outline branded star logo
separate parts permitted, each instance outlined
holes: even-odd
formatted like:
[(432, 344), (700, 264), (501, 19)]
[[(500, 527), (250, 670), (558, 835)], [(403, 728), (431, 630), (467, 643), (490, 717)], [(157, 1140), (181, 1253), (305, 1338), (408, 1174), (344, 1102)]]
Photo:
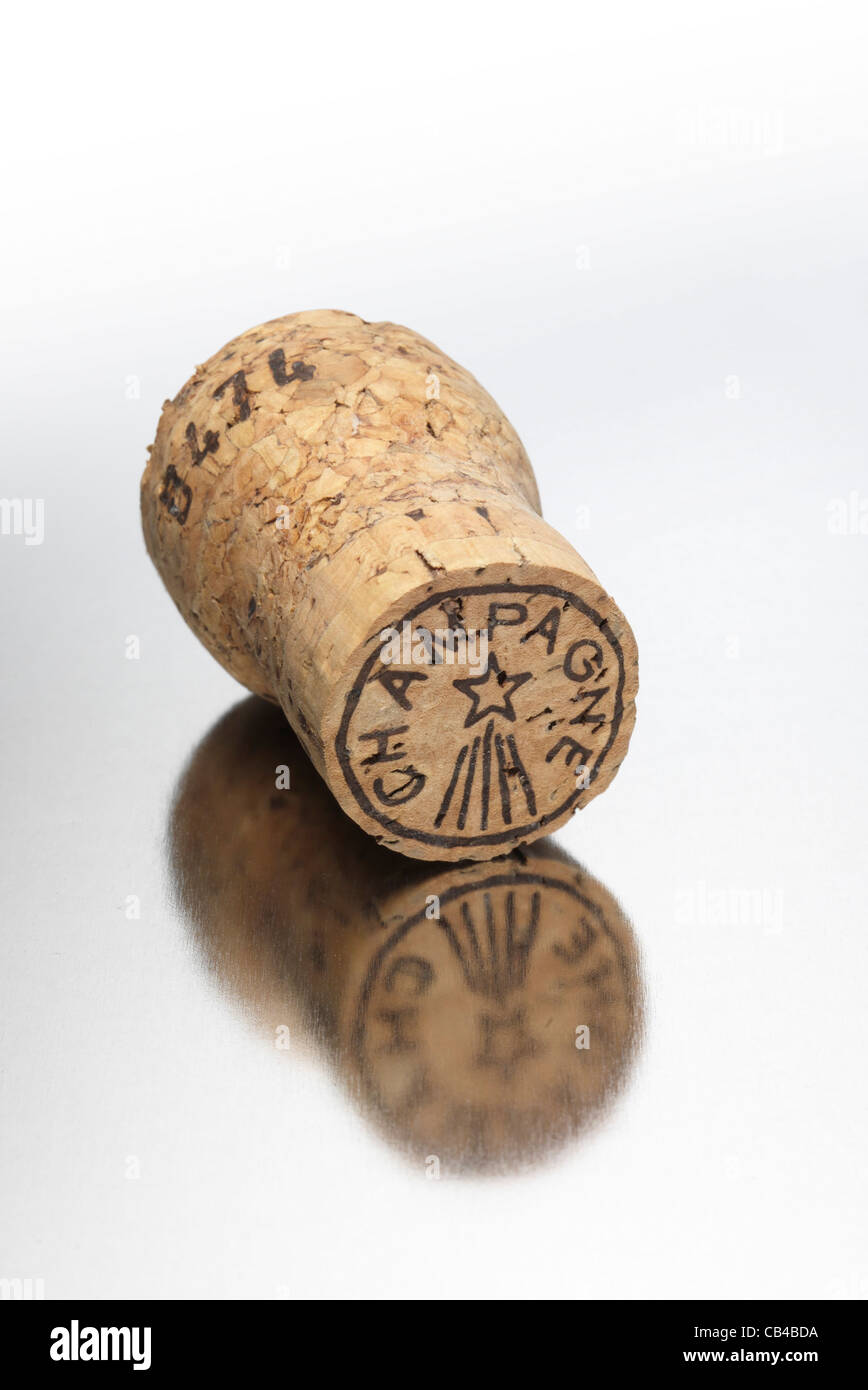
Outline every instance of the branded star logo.
[(511, 700), (516, 691), (532, 677), (530, 671), (516, 675), (509, 675), (501, 670), (495, 654), (490, 653), (486, 670), (481, 676), (464, 678), (453, 682), (454, 686), (471, 700), (471, 707), (463, 727), (468, 728), (490, 714), (502, 714), (508, 721), (515, 722), (516, 716)]

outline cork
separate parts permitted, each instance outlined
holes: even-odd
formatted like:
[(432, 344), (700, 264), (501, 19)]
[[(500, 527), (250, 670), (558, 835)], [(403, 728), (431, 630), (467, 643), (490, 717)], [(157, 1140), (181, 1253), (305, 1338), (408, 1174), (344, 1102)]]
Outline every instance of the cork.
[[(643, 992), (639, 951), (633, 930), (614, 894), (546, 837), (494, 860), (435, 865), (405, 858), (378, 846), (344, 815), (300, 749), (279, 709), (250, 697), (225, 715), (198, 746), (178, 783), (168, 835), (172, 883), (202, 957), (218, 982), (282, 1059), (325, 1065), (372, 1128), (410, 1160), (458, 1172), (499, 1172), (525, 1169), (583, 1136), (610, 1112), (627, 1083), (643, 1032)], [(299, 766), (290, 787), (276, 787), (281, 767)]]
[(243, 333), (200, 366), (162, 413), (140, 490), (147, 548), (180, 612), (214, 657), (250, 691), (279, 703), (308, 756), (344, 811), (378, 842), (412, 857), (449, 860), (490, 858), (553, 830), (607, 787), (624, 757), (635, 718), (637, 647), (625, 619), (578, 552), (542, 519), (536, 481), (520, 439), (500, 409), (472, 376), (432, 344), (406, 328), (335, 311), (290, 314)]

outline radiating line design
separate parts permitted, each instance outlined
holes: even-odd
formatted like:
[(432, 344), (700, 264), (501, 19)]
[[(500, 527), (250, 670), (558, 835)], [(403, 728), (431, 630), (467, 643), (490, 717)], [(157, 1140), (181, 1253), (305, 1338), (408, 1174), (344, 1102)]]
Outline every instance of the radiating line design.
[(534, 892), (529, 903), (522, 903), (524, 919), (519, 925), (517, 918), (515, 893), (511, 891), (506, 895), (505, 910), (496, 904), (489, 892), (484, 893), (482, 899), (484, 922), (477, 925), (471, 904), (466, 900), (461, 903), (460, 926), (452, 926), (447, 917), (442, 920), (450, 945), (459, 962), (467, 985), (475, 993), (503, 1001), (510, 992), (523, 986), (526, 980), (529, 959), (537, 934), (541, 902), (539, 892)]
[(502, 820), (505, 825), (510, 826), (513, 820), (510, 775), (516, 776), (523, 792), (529, 814), (534, 817), (537, 813), (535, 792), (530, 778), (521, 759), (515, 738), (511, 733), (505, 736), (494, 732), (494, 720), (489, 720), (483, 736), (478, 736), (460, 748), (455, 760), (449, 782), (434, 821), (435, 828), (440, 828), (448, 816), (463, 776), (463, 784), (456, 819), (456, 828), (463, 831), (467, 825), (478, 770), (481, 766), (480, 797), (480, 827), (483, 832), (489, 829), (492, 774), (492, 748), (496, 756)]
[[(507, 896), (506, 907), (507, 929), (507, 952), (511, 959), (516, 948), (520, 951), (524, 964), (535, 939), (539, 923), (541, 899), (538, 891), (534, 892), (531, 899), (531, 906), (530, 917), (522, 937), (516, 940), (516, 929), (515, 895), (511, 890)], [(520, 983), (524, 982), (522, 977)]]
[(480, 742), (480, 737), (476, 736), (473, 742), (465, 782), (463, 797), (457, 821), (457, 828), (462, 831), (465, 827), (477, 762)]
[(532, 816), (536, 816), (536, 800), (531, 780), (525, 769), (520, 757), (514, 737), (511, 733), (507, 736), (507, 740), (514, 765), (517, 769), (519, 778), (525, 797), (529, 814)]
[(512, 821), (511, 810), (511, 800), (502, 735), (498, 732), (495, 736), (495, 747), (498, 765), (498, 775), (501, 800), (501, 807), (502, 817), (505, 825), (511, 825)]
[(442, 801), (434, 822), (435, 827), (439, 828), (442, 824), (449, 809), (464, 761), (467, 755), (469, 746), (465, 744), (460, 749), (456, 759), (451, 778)]
[(485, 831), (488, 827), (491, 768), (491, 755), (494, 720), (489, 720), (485, 730), (483, 745), (481, 830)]

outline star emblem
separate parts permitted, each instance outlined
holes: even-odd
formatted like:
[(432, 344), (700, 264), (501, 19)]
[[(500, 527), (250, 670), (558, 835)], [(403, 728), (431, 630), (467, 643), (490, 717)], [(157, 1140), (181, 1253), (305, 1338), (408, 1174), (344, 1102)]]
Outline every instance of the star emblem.
[(463, 727), (468, 728), (490, 714), (502, 714), (508, 721), (515, 722), (516, 716), (511, 700), (517, 689), (531, 678), (531, 671), (512, 676), (502, 671), (495, 655), (490, 652), (486, 671), (481, 676), (464, 678), (453, 682), (454, 686), (471, 700), (471, 707)]

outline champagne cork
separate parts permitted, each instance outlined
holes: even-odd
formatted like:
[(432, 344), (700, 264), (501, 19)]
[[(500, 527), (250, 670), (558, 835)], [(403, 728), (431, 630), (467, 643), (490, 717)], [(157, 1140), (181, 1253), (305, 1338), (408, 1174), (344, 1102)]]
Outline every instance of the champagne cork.
[[(205, 960), (223, 986), (283, 1056), (302, 1052), (325, 1063), (365, 1117), (389, 1143), (414, 1160), (456, 1171), (496, 1172), (526, 1168), (583, 1134), (610, 1109), (627, 1080), (642, 1034), (642, 987), (636, 938), (614, 895), (546, 838), (494, 861), (434, 865), (403, 858), (378, 847), (342, 813), (299, 748), (279, 709), (249, 698), (227, 714), (198, 746), (178, 785), (168, 835), (173, 883)], [(282, 767), (299, 767), (290, 788), (276, 786)]]
[(470, 374), (412, 331), (334, 310), (287, 315), (244, 333), (207, 361), (164, 408), (142, 483), (142, 523), (149, 552), (182, 615), (219, 662), (248, 689), (280, 704), (309, 757), (343, 809), (370, 835), (388, 847), (422, 859), (488, 859), (554, 829), (609, 785), (625, 754), (634, 721), (638, 680), (636, 644), (625, 619), (576, 550), (541, 518), (536, 483), (521, 441), (497, 405)]

